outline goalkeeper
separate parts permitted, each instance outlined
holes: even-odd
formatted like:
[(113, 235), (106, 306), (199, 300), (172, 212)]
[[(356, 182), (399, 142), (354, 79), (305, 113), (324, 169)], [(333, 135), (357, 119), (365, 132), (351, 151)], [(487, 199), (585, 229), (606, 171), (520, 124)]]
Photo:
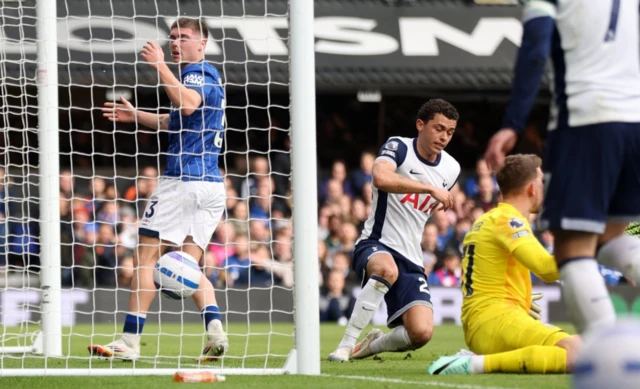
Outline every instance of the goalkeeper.
[(494, 209), (478, 218), (465, 237), (462, 282), (463, 301), (461, 317), (466, 344), (475, 355), (465, 352), (439, 358), (427, 369), (430, 374), (515, 373), (547, 374), (568, 372), (580, 344), (580, 338), (566, 333), (559, 328), (541, 323), (536, 312), (532, 312), (531, 271), (545, 282), (557, 281), (559, 276), (553, 256), (548, 253), (533, 235), (528, 220), (530, 214), (539, 212), (543, 199), (543, 175), (540, 168), (541, 159), (534, 155), (515, 155), (506, 158), (504, 167), (496, 175), (504, 200)]
[[(203, 21), (189, 18), (180, 18), (171, 26), (170, 45), (172, 62), (180, 64), (180, 79), (176, 78), (165, 62), (162, 48), (154, 42), (147, 42), (141, 53), (142, 58), (156, 70), (172, 105), (171, 113), (159, 115), (136, 110), (127, 100), (121, 97), (121, 104), (105, 103), (104, 116), (114, 122), (136, 122), (144, 126), (169, 131), (169, 143), (165, 170), (146, 208), (139, 232), (139, 244), (134, 257), (135, 272), (131, 287), (129, 306), (121, 338), (104, 346), (98, 345), (88, 346), (92, 355), (125, 360), (136, 360), (140, 355), (140, 338), (145, 322), (147, 312), (156, 294), (153, 278), (154, 267), (167, 246), (179, 247), (194, 258), (200, 259), (225, 209), (226, 193), (222, 177), (218, 167), (218, 159), (223, 143), (224, 121), (224, 91), (218, 70), (204, 60), (204, 51), (208, 36), (207, 26)], [(208, 340), (199, 360), (204, 361), (218, 358), (228, 350), (228, 340), (224, 331), (212, 284), (203, 274), (198, 289), (193, 297), (196, 304), (201, 311)]]

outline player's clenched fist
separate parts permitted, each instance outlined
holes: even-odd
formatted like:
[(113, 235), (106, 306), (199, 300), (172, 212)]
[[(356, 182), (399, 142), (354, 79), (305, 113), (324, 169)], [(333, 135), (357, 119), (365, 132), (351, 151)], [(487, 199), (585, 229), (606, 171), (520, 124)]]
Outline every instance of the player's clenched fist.
[(442, 210), (447, 210), (453, 208), (454, 202), (452, 194), (446, 189), (434, 188), (434, 190), (430, 193), (433, 198), (440, 202), (441, 206), (437, 209)]
[(157, 69), (160, 64), (164, 63), (164, 53), (161, 47), (156, 43), (149, 40), (144, 46), (141, 52), (141, 57), (153, 67)]
[(104, 117), (111, 121), (118, 122), (134, 122), (136, 118), (136, 110), (130, 102), (121, 96), (119, 100), (123, 103), (116, 103), (106, 102), (102, 109)]

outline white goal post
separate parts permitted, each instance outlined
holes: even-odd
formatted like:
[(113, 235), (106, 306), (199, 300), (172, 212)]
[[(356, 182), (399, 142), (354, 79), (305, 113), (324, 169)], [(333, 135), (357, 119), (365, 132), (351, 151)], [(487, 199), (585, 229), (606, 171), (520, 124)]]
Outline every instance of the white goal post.
[[(213, 2), (222, 8), (210, 15), (211, 4), (194, 0), (186, 12), (177, 1), (163, 1), (178, 8), (174, 14), (166, 13), (167, 6), (153, 16), (136, 9), (137, 0), (0, 0), (0, 76), (7, 81), (0, 89), (0, 115), (7, 129), (3, 135), (0, 184), (5, 187), (0, 210), (0, 228), (4, 222), (6, 234), (0, 238), (0, 304), (0, 376), (105, 376), (172, 375), (177, 371), (211, 370), (224, 374), (320, 374), (319, 295), (315, 105), (314, 2), (310, 0), (291, 1), (281, 13), (270, 11), (265, 0), (262, 14), (226, 15), (227, 2)], [(290, 136), (291, 171), (283, 174), (291, 179), (290, 195), (269, 194), (270, 199), (279, 197), (290, 203), (291, 218), (283, 221), (268, 212), (271, 233), (266, 244), (249, 242), (250, 251), (268, 247), (271, 265), (276, 267), (274, 224), (291, 222), (293, 237), (293, 287), (277, 284), (274, 270), (270, 284), (245, 291), (229, 282), (229, 270), (222, 265), (215, 271), (225, 275), (221, 310), (226, 317), (241, 317), (238, 323), (226, 323), (233, 354), (210, 366), (185, 361), (201, 349), (182, 352), (184, 345), (202, 342), (193, 329), (202, 324), (191, 300), (173, 304), (156, 296), (155, 330), (147, 338), (155, 349), (132, 365), (95, 361), (85, 350), (81, 354), (78, 344), (88, 345), (97, 337), (103, 339), (120, 333), (127, 307), (119, 305), (129, 288), (119, 286), (120, 254), (114, 254), (117, 260), (115, 291), (98, 283), (98, 251), (111, 246), (99, 244), (101, 223), (96, 204), (129, 202), (116, 183), (128, 179), (138, 196), (144, 177), (142, 158), (156, 158), (167, 151), (160, 135), (144, 129), (105, 129), (105, 122), (97, 122), (93, 114), (102, 107), (102, 102), (94, 102), (94, 88), (106, 89), (109, 101), (122, 92), (131, 94), (137, 105), (142, 99), (139, 88), (153, 89), (153, 75), (139, 58), (131, 63), (121, 58), (137, 53), (123, 52), (124, 42), (139, 48), (154, 30), (158, 41), (166, 38), (166, 22), (181, 16), (200, 17), (215, 31), (205, 51), (229, 88), (244, 90), (246, 102), (226, 107), (229, 112), (245, 111), (246, 126), (226, 129), (239, 139), (246, 138), (246, 149), (236, 150), (227, 142), (219, 161), (225, 167), (234, 158), (249, 165), (243, 172), (227, 171), (227, 178), (245, 184), (252, 174), (252, 155), (271, 161), (272, 150), (256, 150), (250, 138), (253, 112), (270, 118), (273, 109), (288, 110), (291, 123), (273, 124), (274, 129)], [(61, 215), (61, 180), (64, 170), (95, 188), (97, 178), (114, 182), (114, 198), (98, 197), (95, 191), (86, 196), (73, 189), (69, 207), (78, 197), (92, 204), (88, 220)], [(65, 246), (60, 227), (68, 222), (73, 233), (72, 249), (93, 253), (94, 268), (79, 262), (75, 250), (71, 266), (60, 248)], [(138, 84), (104, 84), (97, 72), (111, 72), (115, 81), (126, 65)], [(241, 60), (226, 58), (230, 45), (238, 44), (263, 48)], [(136, 140), (131, 166), (120, 164), (125, 136)], [(83, 222), (79, 230), (92, 233), (95, 244), (77, 244), (74, 227)], [(279, 87), (281, 95), (289, 94), (289, 104), (271, 103), (271, 87)], [(246, 80), (228, 80), (226, 68), (244, 67)], [(267, 88), (267, 105), (253, 102), (253, 88)], [(71, 119), (74, 110), (85, 111), (88, 128), (74, 128), (79, 123)], [(76, 270), (90, 274), (93, 287), (76, 285)], [(289, 70), (284, 81), (271, 79), (272, 65)], [(76, 134), (94, 145), (90, 152), (76, 148)], [(282, 309), (277, 298), (293, 293), (292, 309)], [(138, 138), (157, 143), (158, 152), (152, 156)], [(88, 89), (91, 101), (76, 105), (74, 93), (82, 94)], [(233, 294), (245, 296), (246, 309), (234, 307)], [(254, 82), (252, 72), (255, 63), (267, 67)], [(276, 320), (289, 315), (292, 319), (291, 332)], [(73, 311), (80, 303), (93, 306), (93, 312)], [(111, 38), (93, 36), (98, 30), (108, 30), (111, 25)], [(127, 33), (117, 33), (117, 26), (134, 23)], [(111, 46), (110, 61), (103, 61), (99, 55)], [(114, 253), (122, 247), (118, 235), (112, 239)], [(96, 144), (106, 140), (114, 145), (96, 151)], [(277, 348), (275, 339), (284, 339), (288, 352)], [(114, 301), (102, 305), (102, 294), (114, 296)], [(222, 243), (224, 254), (236, 242), (229, 240)], [(37, 114), (32, 113), (30, 103), (37, 94)], [(156, 97), (160, 109), (169, 110), (162, 97)], [(66, 137), (68, 151), (61, 151), (61, 135)], [(37, 241), (38, 254), (30, 253), (31, 241)], [(61, 125), (60, 112), (67, 114), (69, 123)], [(251, 320), (258, 316), (269, 320), (255, 325)], [(242, 198), (238, 192), (238, 202), (250, 203), (250, 197)], [(262, 339), (259, 352), (251, 341)], [(229, 212), (226, 225), (237, 220)], [(84, 325), (77, 324), (75, 316), (82, 315)], [(92, 7), (101, 8), (101, 13), (93, 15)], [(9, 210), (11, 204), (18, 204), (19, 211)], [(64, 277), (71, 277), (70, 285), (64, 286)], [(68, 87), (69, 97), (58, 93)], [(157, 96), (164, 95), (163, 88), (157, 87)], [(269, 169), (268, 180), (278, 174)], [(283, 58), (281, 48), (286, 47), (288, 55)], [(74, 10), (82, 2), (87, 9)], [(253, 216), (248, 214), (247, 225), (251, 225)], [(243, 10), (245, 0), (236, 0), (240, 6)], [(37, 166), (31, 154), (38, 153)], [(171, 323), (165, 324), (161, 318), (171, 318)], [(61, 166), (63, 156), (70, 164)], [(29, 135), (37, 132), (37, 142)], [(273, 36), (276, 27), (281, 36)], [(119, 14), (121, 8), (130, 13)]]

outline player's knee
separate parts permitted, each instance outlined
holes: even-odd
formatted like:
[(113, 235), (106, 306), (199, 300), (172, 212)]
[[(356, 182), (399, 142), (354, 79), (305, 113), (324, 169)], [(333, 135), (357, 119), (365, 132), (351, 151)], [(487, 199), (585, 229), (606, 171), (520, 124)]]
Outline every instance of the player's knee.
[(409, 330), (408, 331), (409, 338), (411, 342), (411, 347), (414, 349), (418, 349), (422, 347), (428, 343), (431, 339), (433, 335), (433, 327), (428, 326), (421, 327)]
[(369, 274), (375, 275), (386, 280), (389, 284), (393, 285), (396, 281), (398, 277), (398, 271), (397, 267), (394, 262), (390, 264), (385, 264), (380, 266), (376, 266), (376, 268)]

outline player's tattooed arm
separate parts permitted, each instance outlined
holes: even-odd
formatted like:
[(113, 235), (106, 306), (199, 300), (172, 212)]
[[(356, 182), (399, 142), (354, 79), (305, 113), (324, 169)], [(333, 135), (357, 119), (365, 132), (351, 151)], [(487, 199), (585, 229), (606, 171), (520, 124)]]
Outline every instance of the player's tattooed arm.
[(437, 188), (432, 185), (400, 175), (396, 172), (397, 166), (391, 161), (384, 158), (377, 158), (373, 167), (373, 185), (380, 190), (390, 193), (397, 193), (401, 194), (412, 193), (428, 193), (443, 205), (445, 209), (453, 207), (453, 198), (450, 192), (445, 189)]

